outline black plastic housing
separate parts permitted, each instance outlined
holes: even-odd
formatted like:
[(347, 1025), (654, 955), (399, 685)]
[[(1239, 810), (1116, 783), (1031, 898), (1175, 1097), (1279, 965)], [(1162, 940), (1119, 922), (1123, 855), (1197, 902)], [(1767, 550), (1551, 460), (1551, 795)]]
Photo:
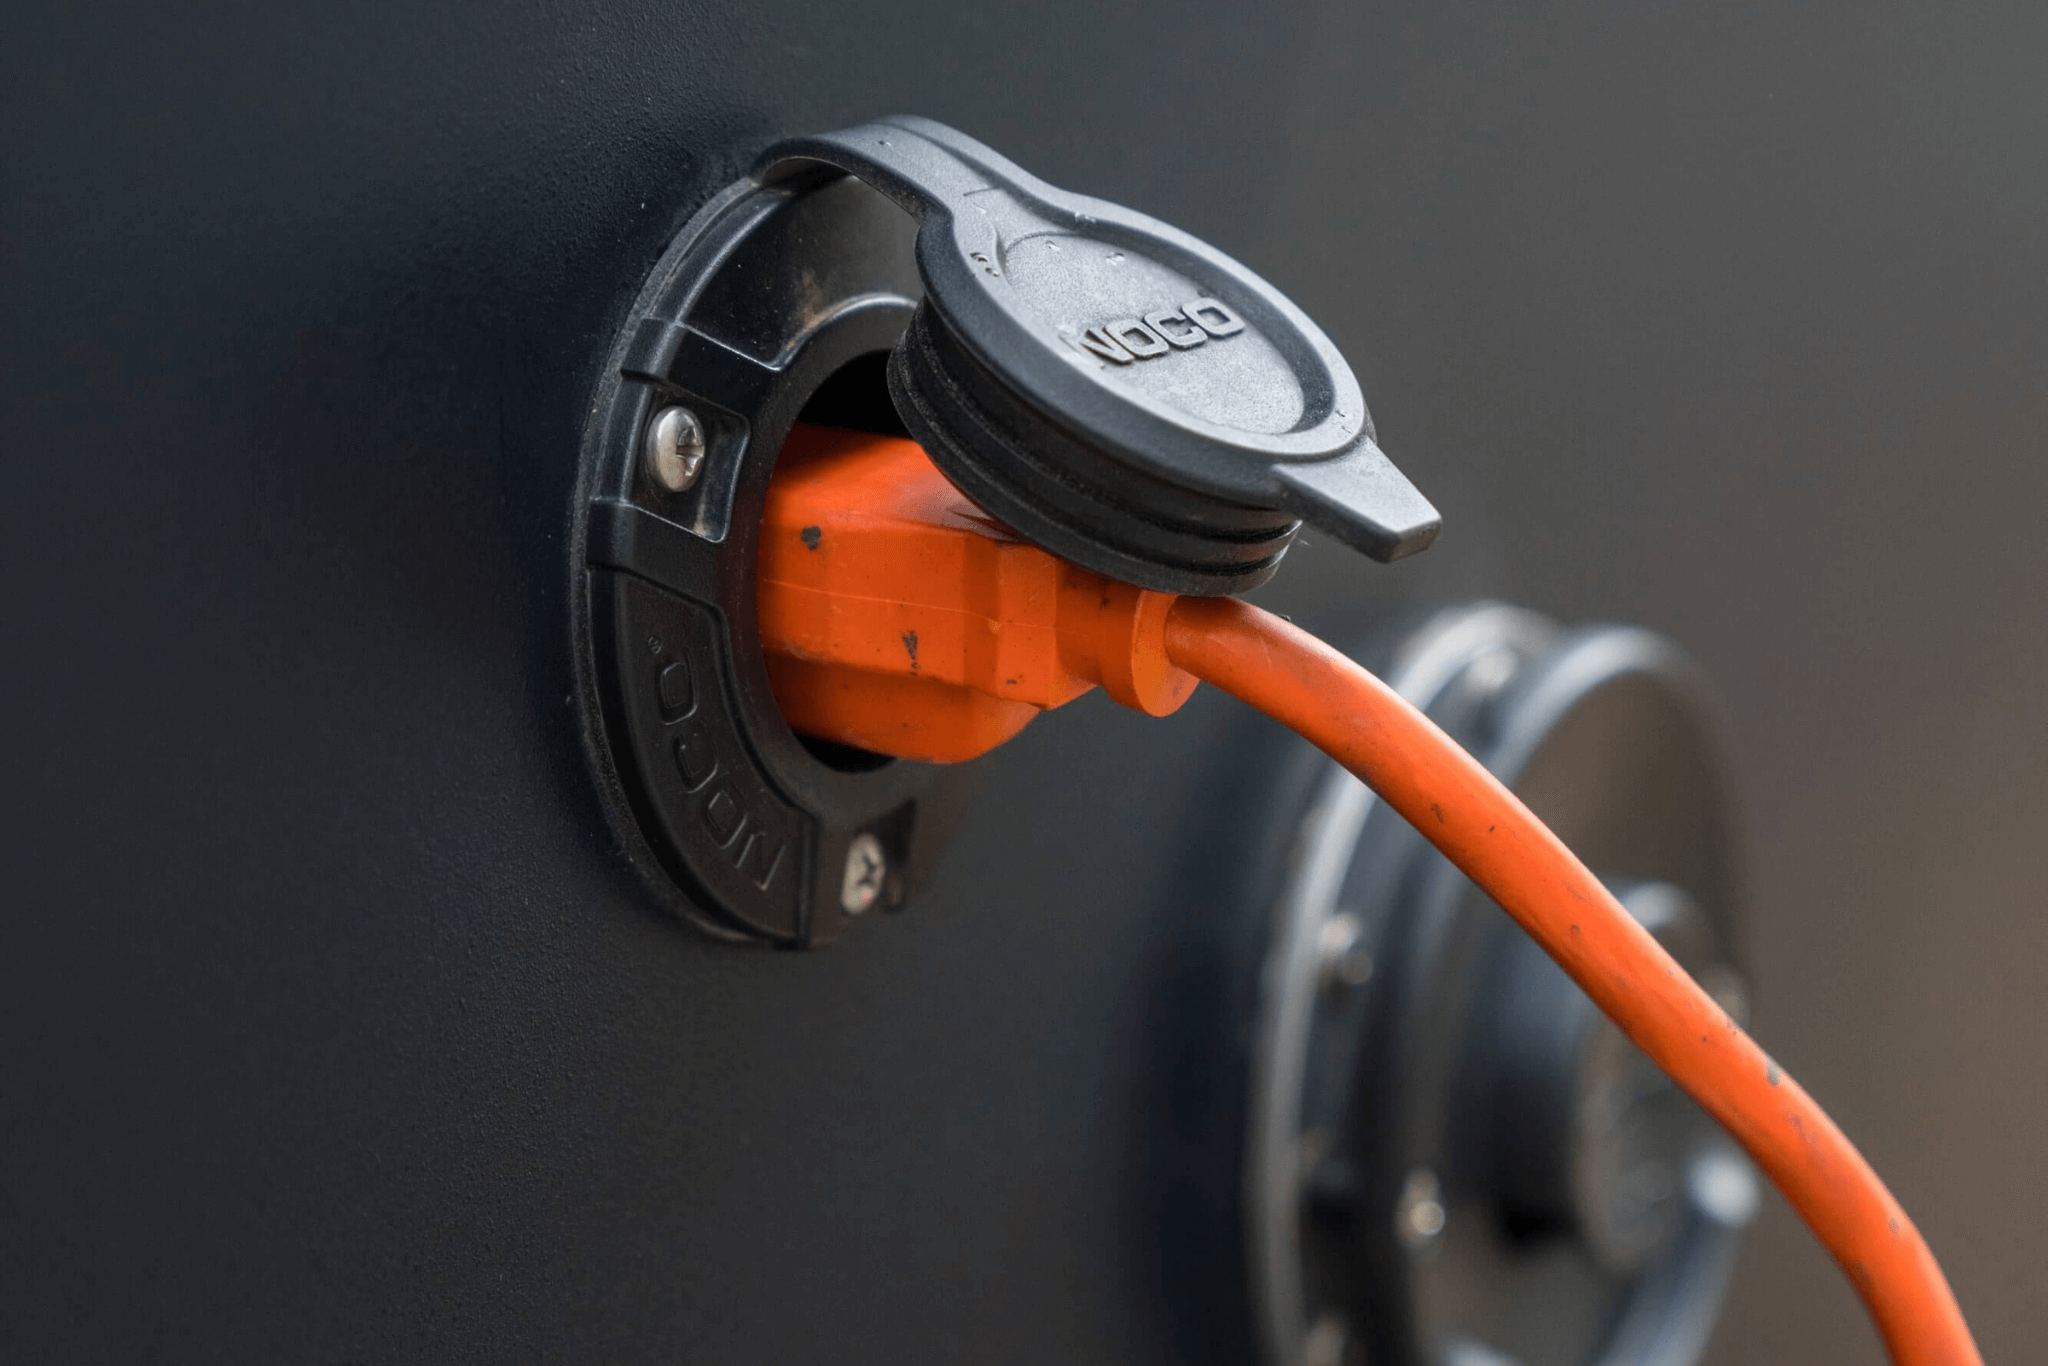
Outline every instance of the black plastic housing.
[[(589, 749), (618, 834), (653, 889), (673, 909), (712, 930), (794, 946), (828, 943), (854, 922), (839, 893), (851, 842), (865, 834), (878, 841), (887, 867), (880, 903), (901, 909), (926, 879), (966, 774), (811, 745), (789, 731), (771, 693), (754, 622), (754, 574), (764, 492), (788, 426), (822, 393), (846, 416), (849, 389), (869, 388), (883, 413), (878, 361), (899, 339), (919, 298), (909, 219), (869, 187), (829, 171), (762, 184), (749, 179), (727, 188), (690, 221), (663, 256), (620, 331), (591, 409), (574, 530), (576, 656), (587, 703)], [(701, 422), (707, 450), (694, 484), (672, 493), (643, 470), (642, 439), (655, 414), (682, 404)]]

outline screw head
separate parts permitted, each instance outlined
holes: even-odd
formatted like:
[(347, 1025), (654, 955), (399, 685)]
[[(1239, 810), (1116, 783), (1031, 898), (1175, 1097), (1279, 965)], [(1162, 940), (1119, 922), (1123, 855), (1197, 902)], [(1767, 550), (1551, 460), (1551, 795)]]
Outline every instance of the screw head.
[(1446, 1211), (1441, 1201), (1441, 1189), (1436, 1175), (1427, 1168), (1417, 1168), (1409, 1173), (1396, 1206), (1395, 1219), (1397, 1236), (1412, 1251), (1419, 1251), (1433, 1243), (1442, 1233), (1447, 1221)]
[(1346, 912), (1333, 915), (1323, 924), (1318, 943), (1321, 979), (1326, 989), (1340, 992), (1361, 987), (1369, 981), (1374, 971), (1374, 961), (1358, 915)]
[(1466, 686), (1479, 697), (1488, 698), (1502, 690), (1520, 668), (1520, 658), (1512, 648), (1503, 644), (1495, 644), (1486, 648), (1474, 658), (1467, 667), (1465, 675)]
[(644, 442), (643, 458), (648, 475), (660, 487), (672, 493), (687, 491), (701, 474), (707, 448), (704, 428), (696, 414), (686, 407), (675, 405), (660, 410), (649, 425)]
[(864, 832), (855, 836), (849, 843), (842, 885), (841, 905), (849, 916), (858, 916), (872, 908), (882, 896), (885, 886), (887, 870), (886, 854), (879, 840), (872, 834)]
[(1334, 1310), (1326, 1310), (1315, 1319), (1304, 1342), (1301, 1359), (1305, 1366), (1347, 1366), (1358, 1358), (1353, 1349), (1351, 1325), (1342, 1314)]

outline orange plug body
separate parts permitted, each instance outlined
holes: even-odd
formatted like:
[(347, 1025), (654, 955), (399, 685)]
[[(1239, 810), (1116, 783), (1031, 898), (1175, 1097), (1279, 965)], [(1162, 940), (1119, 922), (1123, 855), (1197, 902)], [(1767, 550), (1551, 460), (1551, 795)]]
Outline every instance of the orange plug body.
[(756, 578), (758, 627), (776, 700), (793, 729), (803, 734), (902, 758), (950, 763), (976, 757), (1015, 735), (1031, 719), (1100, 685), (1118, 702), (1155, 717), (1171, 714), (1190, 696), (1196, 680), (1167, 660), (1163, 631), (1176, 595), (1135, 588), (1073, 566), (1011, 534), (954, 488), (913, 441), (798, 424), (785, 444), (768, 491)]

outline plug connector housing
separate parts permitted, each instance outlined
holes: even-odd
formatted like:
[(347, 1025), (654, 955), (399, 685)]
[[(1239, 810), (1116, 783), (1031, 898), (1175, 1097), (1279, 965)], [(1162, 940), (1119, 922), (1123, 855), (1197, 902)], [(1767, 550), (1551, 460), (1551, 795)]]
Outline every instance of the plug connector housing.
[(1196, 680), (1167, 662), (1163, 623), (1177, 595), (1129, 586), (1070, 564), (1017, 537), (960, 493), (913, 441), (798, 424), (785, 443), (766, 497), (757, 571), (757, 617), (770, 679), (785, 717), (797, 733), (901, 758), (950, 763), (976, 757), (1015, 735), (1035, 716), (1101, 685), (1116, 701), (1152, 716), (1169, 715), (1187, 699)]

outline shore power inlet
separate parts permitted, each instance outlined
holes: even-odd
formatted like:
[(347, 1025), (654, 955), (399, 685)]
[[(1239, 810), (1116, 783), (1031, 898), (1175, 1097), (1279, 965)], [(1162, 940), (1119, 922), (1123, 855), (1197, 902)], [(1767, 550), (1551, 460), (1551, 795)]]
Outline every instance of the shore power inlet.
[(718, 932), (796, 946), (828, 942), (873, 908), (898, 908), (916, 893), (944, 836), (938, 787), (963, 775), (797, 737), (778, 712), (760, 652), (752, 598), (763, 498), (776, 457), (794, 421), (911, 436), (973, 502), (1025, 538), (1089, 570), (1144, 588), (1186, 594), (1236, 594), (1268, 579), (1304, 521), (1382, 560), (1426, 547), (1439, 525), (1435, 511), (1379, 448), (1357, 380), (1330, 340), (1279, 291), (1216, 249), (1140, 213), (1050, 187), (964, 135), (924, 119), (898, 118), (771, 147), (751, 176), (721, 192), (685, 225), (635, 302), (603, 373), (584, 444), (574, 532), (575, 624), (590, 746), (616, 829), (644, 878), (673, 909)]

